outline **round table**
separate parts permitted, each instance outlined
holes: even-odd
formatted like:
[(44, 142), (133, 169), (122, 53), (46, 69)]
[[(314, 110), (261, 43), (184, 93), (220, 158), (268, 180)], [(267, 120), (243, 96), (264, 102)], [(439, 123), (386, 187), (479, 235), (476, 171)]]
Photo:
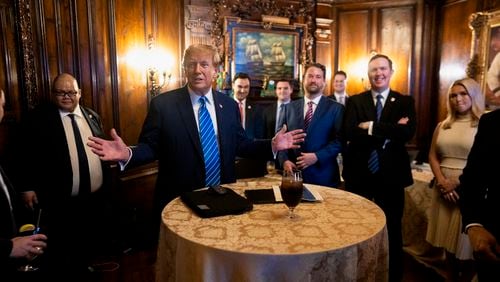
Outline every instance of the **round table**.
[[(371, 201), (357, 195), (338, 189), (306, 184), (307, 189), (316, 190), (323, 198), (322, 202), (302, 203), (295, 209), (300, 218), (293, 220), (287, 219), (287, 208), (283, 203), (254, 205), (253, 210), (244, 214), (207, 218), (198, 217), (178, 198), (169, 203), (162, 212), (162, 222), (156, 268), (156, 281), (386, 281), (388, 276), (388, 245), (385, 215), (381, 209)], [(262, 178), (245, 180), (226, 185), (242, 195), (246, 189), (270, 188), (274, 185), (279, 185), (280, 177), (268, 176)]]

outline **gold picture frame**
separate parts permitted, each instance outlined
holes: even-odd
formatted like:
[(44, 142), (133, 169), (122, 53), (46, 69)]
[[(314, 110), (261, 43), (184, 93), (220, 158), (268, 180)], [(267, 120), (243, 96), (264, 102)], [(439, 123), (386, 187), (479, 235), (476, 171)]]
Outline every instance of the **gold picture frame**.
[(238, 17), (224, 17), (225, 45), (225, 71), (231, 79), (237, 72), (244, 72), (250, 75), (252, 89), (266, 89), (269, 82), (281, 78), (293, 81), (299, 81), (302, 71), (303, 66), (306, 61), (306, 44), (304, 39), (307, 38), (307, 25), (298, 23), (289, 24), (270, 22), (262, 22), (243, 20)]
[(468, 66), (467, 72), (468, 76), (475, 79), (480, 85), (485, 97), (486, 109), (489, 110), (500, 108), (500, 10), (491, 12), (482, 12), (474, 13), (470, 16), (469, 25), (472, 30), (472, 38), (471, 59)]

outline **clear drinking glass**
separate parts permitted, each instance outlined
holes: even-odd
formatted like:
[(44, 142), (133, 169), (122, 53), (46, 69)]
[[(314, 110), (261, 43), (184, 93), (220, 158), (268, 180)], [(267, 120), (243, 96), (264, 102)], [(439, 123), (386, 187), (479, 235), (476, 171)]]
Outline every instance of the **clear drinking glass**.
[(303, 181), (301, 171), (297, 170), (292, 171), (288, 171), (284, 170), (283, 173), (282, 180), (280, 188), (281, 195), (284, 202), (289, 210), (288, 217), (291, 219), (296, 218), (296, 213), (295, 215), (294, 210), (300, 202), (302, 198), (303, 192)]
[[(40, 221), (42, 209), (38, 209), (38, 213), (37, 218), (36, 225), (30, 224), (25, 225), (26, 227), (27, 228), (20, 227), (24, 230), (19, 230), (22, 232), (20, 232), (22, 236), (27, 236), (36, 234), (40, 233)], [(28, 272), (37, 271), (39, 270), (38, 263), (39, 265), (38, 255), (34, 255), (26, 264), (19, 267), (18, 266), (18, 271), (24, 272)]]

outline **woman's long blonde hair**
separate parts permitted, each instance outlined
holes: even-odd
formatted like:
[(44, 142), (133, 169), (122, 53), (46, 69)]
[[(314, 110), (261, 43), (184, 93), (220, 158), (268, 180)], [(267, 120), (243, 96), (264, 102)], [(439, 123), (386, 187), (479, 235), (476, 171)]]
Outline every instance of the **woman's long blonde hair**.
[(443, 129), (449, 129), (456, 120), (457, 119), (457, 115), (456, 111), (452, 109), (449, 95), (451, 94), (451, 91), (454, 86), (459, 85), (463, 86), (467, 92), (471, 99), (472, 106), (471, 107), (471, 126), (476, 128), (480, 117), (483, 113), (485, 109), (484, 95), (483, 94), (480, 86), (474, 79), (470, 78), (463, 78), (452, 83), (448, 90), (447, 95), (447, 116), (442, 124)]

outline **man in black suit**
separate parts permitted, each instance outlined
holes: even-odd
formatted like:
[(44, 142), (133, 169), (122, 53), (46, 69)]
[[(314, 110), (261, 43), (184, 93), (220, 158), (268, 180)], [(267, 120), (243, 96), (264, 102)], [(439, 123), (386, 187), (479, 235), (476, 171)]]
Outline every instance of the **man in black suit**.
[(239, 72), (235, 75), (233, 79), (233, 85), (232, 83), (234, 100), (238, 103), (238, 106), (240, 110), (242, 125), (245, 130), (246, 135), (250, 138), (255, 139), (262, 139), (264, 135), (263, 131), (261, 110), (259, 108), (257, 104), (252, 102), (247, 99), (250, 92), (251, 82), (250, 76), (248, 74)]
[(291, 99), (291, 95), (293, 91), (293, 87), (290, 81), (285, 79), (280, 79), (276, 81), (275, 91), (277, 99), (276, 102), (266, 107), (263, 111), (263, 124), (264, 128), (265, 138), (272, 138), (279, 129), (280, 123), (279, 119), (282, 117), (283, 109), (286, 104), (290, 103)]
[(333, 82), (334, 93), (332, 95), (328, 96), (335, 101), (345, 106), (347, 101), (349, 97), (346, 92), (346, 87), (347, 75), (344, 71), (340, 70), (334, 73)]
[(474, 258), (477, 263), (479, 281), (498, 281), (500, 274), (500, 221), (498, 217), (500, 213), (500, 179), (498, 175), (499, 165), (485, 165), (485, 160), (499, 160), (500, 152), (497, 147), (500, 143), (500, 131), (498, 130), (500, 122), (500, 109), (481, 116), (474, 142), (468, 156), (467, 163), (460, 178), (459, 194), (463, 225), (470, 239), (474, 252)]
[[(22, 179), (23, 198), (26, 205), (31, 208), (38, 204), (43, 212), (41, 220), (45, 231), (50, 237), (47, 252), (48, 270), (57, 273), (67, 270), (69, 274), (86, 271), (101, 251), (108, 250), (111, 241), (109, 223), (109, 172), (106, 166), (85, 144), (90, 136), (103, 136), (101, 120), (96, 112), (79, 104), (82, 94), (75, 77), (63, 72), (54, 79), (52, 87), (52, 102), (41, 104), (29, 113), (22, 132), (24, 143), (21, 152), (24, 156), (24, 170), (27, 174)], [(46, 164), (50, 158), (51, 165)], [(79, 151), (80, 143), (83, 151)]]
[[(275, 93), (277, 98), (276, 103), (272, 103), (272, 104), (265, 107), (262, 113), (262, 121), (264, 137), (262, 138), (272, 138), (280, 128), (280, 120), (283, 120), (284, 110), (285, 105), (291, 102), (291, 96), (293, 92), (293, 86), (290, 80), (282, 79), (278, 79), (275, 84)], [(267, 162), (273, 162), (275, 168), (281, 170), (282, 168), (280, 164), (278, 159), (271, 158)]]
[[(413, 183), (409, 158), (405, 145), (414, 135), (416, 128), (416, 115), (413, 97), (389, 89), (390, 80), (393, 73), (392, 62), (388, 56), (377, 54), (370, 59), (368, 67), (368, 75), (371, 85), (371, 90), (350, 97), (347, 102), (344, 123), (345, 136), (347, 147), (343, 156), (344, 160), (343, 174), (346, 189), (372, 200), (382, 208), (386, 215), (389, 241), (389, 275), (390, 281), (400, 281), (402, 276), (402, 262), (403, 258), (401, 225), (404, 203), (404, 188)], [(377, 114), (377, 105), (379, 110)]]
[(236, 156), (268, 158), (274, 152), (289, 148), (299, 148), (296, 144), (302, 142), (304, 137), (301, 129), (285, 133), (286, 127), (271, 140), (254, 140), (247, 137), (241, 123), (238, 105), (233, 99), (212, 89), (212, 82), (215, 78), (220, 59), (217, 49), (209, 45), (198, 44), (188, 47), (184, 53), (183, 68), (188, 81), (186, 86), (157, 96), (152, 101), (140, 135), (139, 142), (136, 146), (128, 147), (117, 134), (115, 130), (111, 129), (111, 136), (113, 140), (91, 137), (88, 144), (102, 160), (119, 161), (122, 167), (146, 163), (158, 159), (159, 168), (154, 200), (155, 216), (159, 226), (161, 211), (168, 202), (185, 192), (212, 185), (207, 176), (205, 163), (209, 161), (205, 160), (199, 128), (200, 124), (199, 119), (202, 107), (206, 107), (210, 115), (210, 120), (216, 136), (217, 149), (221, 168), (217, 170), (220, 184), (236, 182), (235, 162)]
[[(45, 241), (47, 238), (44, 234), (39, 234), (27, 236), (18, 236), (18, 227), (16, 223), (15, 216), (17, 212), (17, 196), (11, 184), (0, 166), (0, 256), (0, 271), (2, 278), (8, 281), (16, 281), (16, 265), (23, 259), (26, 261), (37, 255), (41, 255), (46, 245)], [(0, 123), (3, 118), (4, 114), (5, 96), (4, 92), (0, 88)]]
[[(232, 85), (233, 91), (233, 97), (239, 107), (242, 124), (243, 127), (247, 136), (252, 139), (264, 139), (262, 111), (257, 104), (247, 99), (250, 92), (251, 82), (250, 76), (246, 73), (239, 72), (234, 76)], [(265, 160), (252, 158), (241, 158), (237, 157), (236, 162), (236, 178), (251, 178), (264, 176), (267, 172)]]

